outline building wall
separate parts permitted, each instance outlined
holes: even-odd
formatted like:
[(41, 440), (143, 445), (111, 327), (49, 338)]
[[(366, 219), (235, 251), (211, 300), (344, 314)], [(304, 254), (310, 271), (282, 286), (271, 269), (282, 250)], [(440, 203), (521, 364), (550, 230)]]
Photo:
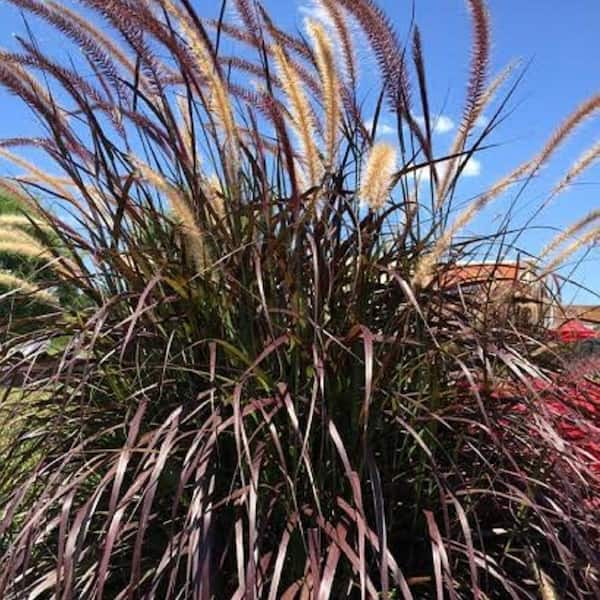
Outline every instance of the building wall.
[(480, 311), (490, 317), (509, 320), (537, 326), (552, 326), (558, 309), (558, 301), (556, 293), (551, 288), (548, 281), (540, 279), (531, 266), (524, 263), (479, 263), (475, 264), (458, 264), (445, 269), (441, 269), (438, 278), (438, 286), (449, 291), (460, 288), (461, 292), (469, 295), (479, 303)]

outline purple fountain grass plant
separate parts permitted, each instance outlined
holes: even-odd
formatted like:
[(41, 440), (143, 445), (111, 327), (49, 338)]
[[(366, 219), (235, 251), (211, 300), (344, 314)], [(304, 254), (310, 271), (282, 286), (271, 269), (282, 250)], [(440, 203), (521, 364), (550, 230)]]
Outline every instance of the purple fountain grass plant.
[[(472, 135), (473, 125), (508, 74), (488, 83), (490, 35), (485, 2), (472, 0), (473, 49), (462, 124), (450, 154), (438, 154), (433, 141), (423, 43), (416, 29), (407, 53), (385, 14), (372, 0), (322, 0), (333, 25), (311, 22), (306, 37), (282, 31), (257, 2), (236, 1), (240, 19), (225, 23), (225, 2), (216, 18), (201, 15), (190, 0), (80, 0), (82, 14), (53, 1), (8, 0), (30, 17), (41, 19), (82, 53), (66, 65), (29, 37), (0, 60), (0, 83), (29, 106), (44, 127), (38, 139), (7, 140), (3, 146), (37, 148), (57, 170), (41, 179), (31, 169), (2, 187), (29, 204), (65, 249), (47, 265), (76, 301), (51, 307), (19, 331), (11, 318), (1, 321), (0, 408), (0, 590), (1, 598), (193, 598), (536, 598), (542, 593), (577, 599), (599, 596), (598, 517), (584, 509), (594, 490), (585, 458), (573, 455), (529, 381), (561, 367), (536, 328), (519, 320), (517, 307), (507, 302), (502, 323), (492, 317), (493, 299), (438, 285), (440, 273), (486, 254), (504, 261), (511, 220), (492, 236), (456, 237), (479, 210), (536, 172), (565, 138), (600, 108), (597, 96), (573, 113), (534, 160), (521, 165), (465, 207), (457, 206), (457, 187), (468, 159), (480, 150), (504, 111), (510, 90), (482, 135)], [(377, 60), (382, 90), (372, 127), (364, 116), (350, 29), (361, 28)], [(520, 381), (526, 416), (507, 420), (492, 391), (502, 381)], [(389, 148), (372, 139), (378, 116), (387, 106), (398, 122), (398, 142)], [(9, 349), (40, 337), (52, 342), (53, 352), (32, 357), (15, 356)], [(29, 282), (11, 291), (24, 301), (41, 290)], [(223, 37), (238, 45), (229, 57), (220, 51)], [(429, 187), (415, 184), (424, 170), (433, 173)]]

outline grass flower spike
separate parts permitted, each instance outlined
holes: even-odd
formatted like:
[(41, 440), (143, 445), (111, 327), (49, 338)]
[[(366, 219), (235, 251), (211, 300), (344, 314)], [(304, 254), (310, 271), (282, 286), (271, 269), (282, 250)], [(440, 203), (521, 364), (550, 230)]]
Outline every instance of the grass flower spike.
[(299, 138), (302, 149), (304, 171), (306, 172), (305, 182), (308, 187), (312, 187), (318, 183), (322, 173), (322, 168), (315, 140), (315, 125), (311, 107), (300, 78), (295, 68), (290, 62), (281, 46), (277, 44), (272, 47), (272, 51), (275, 58), (283, 88), (289, 102), (289, 109), (291, 116), (291, 123)]
[(397, 153), (395, 147), (387, 143), (379, 142), (372, 147), (366, 161), (362, 174), (359, 196), (373, 211), (382, 208), (389, 196), (393, 180), (393, 176), (397, 167)]
[[(56, 306), (58, 305), (58, 299), (51, 293), (45, 290), (41, 289), (37, 286), (25, 280), (20, 278), (9, 272), (0, 270), (0, 286), (8, 288), (14, 293), (21, 293), (45, 304)], [(0, 298), (4, 297), (12, 292), (0, 294)]]
[(321, 24), (309, 18), (307, 22), (307, 30), (313, 42), (316, 60), (323, 87), (323, 97), (325, 116), (325, 124), (326, 160), (328, 165), (334, 164), (339, 129), (341, 122), (340, 118), (341, 114), (340, 82), (339, 82), (332, 43), (327, 33)]

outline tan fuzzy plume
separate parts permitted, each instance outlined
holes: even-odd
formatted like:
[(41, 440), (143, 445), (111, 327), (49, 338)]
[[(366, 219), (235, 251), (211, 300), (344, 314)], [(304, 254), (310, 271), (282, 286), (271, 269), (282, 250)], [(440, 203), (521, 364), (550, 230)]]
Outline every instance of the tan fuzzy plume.
[(532, 159), (521, 164), (507, 176), (498, 182), (487, 192), (467, 206), (454, 222), (435, 243), (430, 254), (426, 255), (417, 265), (413, 281), (414, 285), (423, 286), (429, 281), (439, 260), (448, 249), (456, 233), (472, 220), (475, 215), (514, 183), (525, 175), (532, 176), (541, 168), (558, 148), (584, 121), (593, 116), (596, 111), (600, 110), (600, 94), (586, 101), (569, 116), (553, 134), (539, 153)]
[(36, 239), (17, 227), (11, 226), (4, 226), (0, 231), (0, 243), (5, 242), (11, 242), (29, 244), (33, 247), (37, 246), (43, 250), (43, 248)]
[(8, 239), (6, 240), (0, 240), (0, 253), (13, 254), (23, 256), (34, 259), (51, 259), (52, 255), (39, 244), (32, 244), (26, 241), (20, 241), (12, 239)]
[(503, 68), (487, 87), (481, 96), (477, 109), (473, 116), (473, 125), (475, 124), (478, 118), (482, 116), (484, 110), (494, 99), (498, 91), (510, 77), (514, 72), (517, 67), (522, 63), (519, 59), (511, 62)]
[(0, 191), (11, 199), (18, 200), (30, 214), (39, 214), (39, 209), (35, 202), (29, 197), (23, 194), (21, 190), (17, 189), (13, 183), (5, 179), (0, 177)]
[(201, 272), (207, 267), (206, 252), (203, 233), (196, 222), (196, 219), (184, 195), (172, 185), (159, 173), (147, 165), (136, 158), (130, 156), (130, 159), (136, 168), (141, 178), (149, 183), (166, 196), (173, 212), (178, 221), (189, 249), (190, 254), (199, 272)]
[(550, 242), (543, 250), (540, 255), (540, 259), (542, 259), (549, 255), (570, 238), (579, 233), (580, 231), (596, 221), (600, 219), (600, 210), (594, 210), (589, 213), (582, 219), (578, 221), (554, 237)]
[(525, 163), (491, 187), (488, 191), (469, 204), (458, 216), (451, 226), (447, 228), (433, 246), (430, 253), (426, 254), (417, 264), (413, 278), (413, 284), (417, 287), (424, 287), (430, 281), (439, 261), (449, 248), (455, 235), (461, 230), (486, 206), (526, 173), (529, 163)]
[[(588, 119), (593, 117), (596, 112), (600, 110), (600, 93), (585, 102), (576, 109), (555, 131), (539, 153), (533, 159), (522, 164), (513, 171), (512, 178), (518, 178), (527, 174), (531, 176), (536, 175), (539, 170), (551, 157), (565, 140), (581, 125)], [(576, 162), (567, 174), (565, 178), (571, 180), (579, 174), (596, 159), (593, 154), (595, 147), (588, 153), (587, 153)], [(576, 173), (572, 173), (575, 169)], [(561, 185), (560, 182), (557, 187)]]
[(368, 204), (371, 209), (375, 210), (380, 208), (385, 204), (393, 184), (393, 178), (397, 163), (397, 152), (393, 145), (381, 142), (375, 144), (371, 150), (362, 173), (359, 197)]
[(228, 91), (217, 69), (210, 51), (201, 37), (191, 24), (185, 14), (170, 0), (162, 0), (167, 11), (176, 18), (196, 60), (199, 72), (206, 78), (209, 88), (211, 103), (211, 110), (214, 114), (225, 135), (225, 149), (228, 156), (230, 176), (235, 177), (239, 165), (238, 139), (234, 116)]
[(543, 277), (554, 272), (570, 257), (579, 250), (585, 246), (597, 244), (600, 240), (600, 227), (596, 227), (588, 232), (580, 238), (576, 240), (568, 246), (546, 266), (542, 277)]
[(68, 182), (64, 179), (46, 173), (28, 161), (12, 153), (4, 148), (0, 147), (0, 157), (4, 158), (17, 166), (21, 167), (27, 171), (26, 175), (21, 179), (32, 179), (45, 184), (66, 198), (72, 198), (72, 195), (66, 186)]
[[(483, 113), (486, 107), (492, 102), (498, 91), (514, 71), (519, 63), (516, 61), (509, 64), (498, 74), (481, 95), (478, 102), (474, 104), (468, 114), (463, 117), (463, 120), (454, 139), (451, 147), (448, 153), (449, 156), (459, 155), (465, 147), (466, 141), (469, 134)], [(450, 159), (447, 170), (445, 169), (438, 185), (436, 195), (437, 199), (436, 208), (441, 207), (447, 194), (452, 180), (452, 176), (456, 173), (456, 166), (461, 157)]]
[(585, 102), (576, 109), (560, 126), (552, 135), (540, 153), (530, 162), (534, 173), (547, 162), (547, 161), (563, 142), (582, 124), (600, 110), (600, 93)]
[(20, 65), (15, 63), (11, 55), (0, 49), (0, 67), (9, 78), (12, 79), (12, 89), (19, 95), (24, 95), (34, 99), (41, 110), (51, 112), (53, 116), (57, 130), (62, 130), (68, 137), (70, 131), (67, 123), (67, 119), (65, 110), (57, 107), (53, 98), (48, 92), (47, 87), (43, 85), (27, 70)]
[(220, 181), (214, 173), (204, 180), (202, 188), (207, 199), (215, 214), (216, 218), (221, 222), (225, 215), (224, 193)]
[(555, 186), (550, 195), (551, 198), (556, 196), (561, 193), (576, 179), (588, 168), (600, 158), (600, 141), (578, 158), (561, 181)]
[[(80, 271), (73, 261), (63, 256), (54, 256), (52, 252), (38, 240), (21, 229), (12, 225), (5, 225), (0, 231), (0, 254), (4, 253), (21, 256), (36, 260), (42, 260), (46, 262), (48, 267), (52, 268), (54, 272), (63, 278), (69, 278)], [(10, 223), (10, 219), (5, 221)]]
[[(180, 133), (185, 149), (191, 160), (194, 155), (195, 143), (193, 133), (193, 126), (188, 104), (187, 97), (178, 95), (176, 98), (180, 119), (179, 127)], [(196, 151), (196, 155), (198, 158), (198, 154)]]
[(336, 67), (332, 43), (323, 27), (314, 20), (310, 19), (306, 23), (307, 31), (313, 42), (315, 57), (323, 88), (323, 101), (326, 119), (325, 135), (326, 149), (326, 159), (329, 166), (333, 165), (336, 151), (338, 131), (340, 126), (340, 109), (341, 105), (340, 88)]
[(47, 291), (43, 290), (27, 281), (7, 271), (0, 271), (0, 286), (1, 286), (11, 289), (15, 293), (20, 292), (37, 300), (43, 303), (51, 305), (58, 305), (58, 300), (54, 295)]
[(290, 112), (293, 126), (298, 135), (302, 148), (303, 162), (307, 172), (306, 183), (309, 187), (315, 186), (320, 179), (322, 171), (316, 146), (314, 142), (315, 136), (315, 129), (313, 117), (309, 101), (305, 93), (301, 80), (292, 63), (289, 62), (281, 46), (276, 44), (271, 47), (277, 66), (284, 91), (290, 103)]
[(337, 36), (338, 36), (344, 61), (347, 80), (352, 90), (356, 87), (358, 72), (354, 47), (351, 34), (348, 27), (348, 20), (340, 8), (335, 0), (319, 0), (318, 3), (327, 13), (331, 20)]
[(46, 227), (48, 225), (38, 220), (27, 218), (26, 216), (17, 214), (2, 214), (0, 217), (0, 228), (14, 228), (29, 227), (33, 225), (40, 227)]

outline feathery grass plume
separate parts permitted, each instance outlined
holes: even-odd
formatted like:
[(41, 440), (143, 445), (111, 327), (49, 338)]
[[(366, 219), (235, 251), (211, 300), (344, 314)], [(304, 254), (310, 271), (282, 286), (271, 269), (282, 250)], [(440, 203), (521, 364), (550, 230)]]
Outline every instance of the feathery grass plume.
[(236, 8), (243, 21), (247, 31), (253, 36), (257, 43), (261, 40), (261, 35), (260, 26), (254, 8), (248, 0), (234, 0)]
[(543, 259), (554, 251), (571, 237), (579, 233), (583, 229), (592, 223), (600, 219), (600, 210), (593, 210), (581, 219), (570, 226), (565, 230), (556, 235), (542, 251), (539, 256), (539, 259)]
[[(47, 91), (32, 74), (16, 61), (14, 60), (15, 55), (10, 53), (5, 50), (0, 48), (0, 56), (3, 68), (9, 71), (22, 85), (27, 86), (28, 90), (47, 110), (51, 110), (54, 106), (53, 100), (49, 95)], [(64, 117), (61, 115), (56, 115), (56, 118), (63, 122)]]
[(14, 185), (14, 183), (7, 180), (6, 178), (0, 177), (0, 190), (8, 197), (17, 200), (26, 210), (30, 214), (34, 215), (39, 214), (39, 209), (36, 203), (33, 199), (26, 195)]
[[(30, 162), (0, 146), (0, 157), (4, 158), (17, 166), (21, 167), (27, 171), (26, 178), (36, 180), (47, 185), (52, 189), (56, 189), (60, 194), (66, 198), (73, 198), (72, 193), (66, 188), (70, 181), (60, 177), (50, 175), (38, 168)], [(23, 179), (22, 175), (17, 179)]]
[(199, 273), (207, 268), (207, 260), (204, 236), (196, 221), (195, 216), (183, 194), (171, 184), (159, 173), (135, 157), (130, 156), (131, 161), (141, 178), (149, 183), (165, 195), (184, 235), (190, 254)]
[[(7, 271), (0, 270), (0, 285), (9, 288), (15, 293), (22, 293), (46, 304), (53, 305), (58, 305), (58, 299), (50, 292), (41, 289), (37, 286)], [(7, 295), (8, 294), (0, 294), (0, 298)]]
[(83, 19), (75, 13), (54, 1), (42, 2), (35, 0), (8, 0), (13, 4), (21, 9), (26, 10), (44, 20), (57, 29), (60, 33), (73, 42), (82, 50), (90, 61), (115, 87), (123, 98), (128, 90), (119, 79), (118, 70), (111, 57), (116, 50), (114, 55), (117, 59), (122, 58), (128, 63), (128, 61), (114, 44), (108, 42), (108, 46), (102, 43), (102, 38), (107, 39), (90, 24), (82, 24)]
[(336, 0), (317, 0), (318, 5), (322, 7), (328, 14), (334, 27), (335, 32), (339, 40), (344, 61), (345, 72), (351, 91), (356, 88), (358, 76), (358, 70), (356, 62), (356, 56), (351, 34), (348, 25), (348, 21), (343, 13), (340, 9)]
[(484, 95), (490, 56), (490, 28), (488, 11), (484, 0), (467, 0), (473, 23), (473, 33), (472, 56), (466, 102), (461, 127), (467, 130), (471, 129), (481, 111), (481, 102)]
[(473, 201), (459, 214), (451, 226), (447, 227), (434, 244), (430, 252), (420, 258), (417, 263), (412, 281), (416, 287), (426, 287), (437, 267), (439, 261), (449, 248), (455, 235), (472, 220), (474, 216), (509, 187), (521, 178), (529, 169), (530, 163), (526, 162), (492, 186), (489, 190)]
[(182, 95), (176, 95), (176, 102), (178, 107), (180, 118), (179, 128), (185, 149), (188, 154), (190, 161), (195, 155), (197, 161), (200, 158), (198, 152), (195, 152), (194, 130), (187, 97)]
[(507, 81), (519, 66), (522, 61), (517, 59), (510, 62), (497, 74), (481, 95), (480, 101), (475, 108), (473, 124), (475, 125), (477, 121), (483, 114), (484, 109), (493, 101), (498, 91)]
[[(33, 236), (25, 232), (21, 227), (33, 225), (31, 221), (22, 215), (6, 214), (8, 215), (0, 215), (0, 253), (12, 254), (37, 260), (42, 260), (46, 262), (48, 267), (52, 268), (55, 273), (64, 279), (69, 279), (75, 274), (81, 275), (80, 270), (74, 262), (65, 256), (55, 256), (50, 249)], [(47, 229), (51, 229), (51, 224), (42, 222), (34, 221), (35, 225)]]
[[(0, 238), (0, 253), (13, 254), (40, 260), (44, 259), (49, 260), (53, 258), (52, 254), (48, 250), (31, 238), (30, 240), (11, 238), (7, 237), (4, 239)], [(2, 237), (4, 237), (4, 232)]]
[(32, 163), (18, 155), (11, 152), (0, 145), (0, 157), (4, 158), (13, 164), (28, 171), (27, 177), (31, 179), (35, 179), (39, 181), (55, 187), (61, 187), (66, 190), (66, 186), (71, 184), (70, 180), (64, 177), (60, 177), (57, 175), (50, 175), (37, 167)]
[(179, 8), (170, 0), (162, 0), (167, 11), (176, 18), (196, 60), (199, 71), (206, 78), (209, 87), (211, 107), (225, 135), (225, 150), (229, 159), (226, 164), (228, 168), (228, 175), (233, 181), (237, 172), (239, 163), (238, 138), (233, 111), (230, 101), (230, 96), (225, 84), (204, 41)]
[(135, 63), (128, 57), (126, 52), (112, 39), (103, 32), (100, 28), (93, 25), (63, 3), (58, 3), (54, 0), (45, 0), (46, 9), (52, 9), (57, 19), (64, 20), (65, 22), (70, 21), (74, 28), (79, 29), (87, 34), (90, 40), (92, 40), (104, 49), (110, 57), (115, 59), (131, 73), (135, 73)]
[(55, 273), (63, 278), (68, 279), (73, 273), (77, 273), (79, 270), (73, 262), (65, 257), (55, 257), (51, 251), (36, 239), (19, 229), (2, 229), (0, 232), (0, 253), (10, 254), (28, 258), (35, 260), (45, 261), (48, 267), (53, 269)]
[(600, 94), (597, 94), (583, 103), (560, 125), (540, 152), (531, 162), (532, 174), (535, 174), (547, 161), (558, 148), (575, 130), (578, 127), (600, 110)]
[(393, 180), (393, 175), (396, 169), (397, 161), (397, 153), (395, 147), (390, 144), (381, 142), (374, 144), (368, 156), (362, 175), (359, 193), (359, 197), (368, 204), (371, 209), (376, 210), (382, 207), (385, 203), (390, 193)]
[[(122, 108), (115, 104), (108, 87), (104, 86), (104, 94), (91, 83), (75, 69), (70, 69), (52, 60), (37, 47), (29, 42), (19, 38), (20, 45), (27, 51), (27, 55), (17, 54), (13, 55), (13, 60), (19, 64), (41, 70), (64, 84), (79, 105), (82, 106), (81, 98), (85, 98), (90, 104), (105, 112), (109, 117), (120, 135), (124, 135), (123, 126), (123, 113)], [(44, 148), (48, 149), (48, 141), (43, 139)]]
[(162, 63), (156, 55), (143, 32), (147, 32), (158, 40), (165, 41), (164, 33), (168, 30), (159, 21), (150, 2), (132, 2), (128, 0), (112, 0), (109, 4), (104, 0), (79, 0), (81, 4), (101, 14), (104, 19), (126, 40), (128, 44), (138, 55), (139, 67), (147, 72), (152, 83), (157, 89), (161, 89)]
[(0, 228), (0, 242), (12, 242), (30, 244), (32, 247), (37, 246), (42, 247), (36, 239), (19, 228), (12, 226), (5, 226)]
[(565, 230), (556, 235), (539, 254), (535, 260), (530, 261), (530, 263), (521, 275), (521, 279), (533, 274), (537, 271), (538, 266), (541, 261), (566, 242), (570, 238), (576, 235), (592, 223), (600, 219), (600, 210), (593, 210), (581, 219), (571, 225)]
[(326, 31), (319, 23), (311, 19), (307, 19), (307, 31), (313, 42), (316, 62), (323, 87), (322, 97), (325, 111), (325, 127), (326, 159), (328, 166), (334, 164), (338, 133), (340, 125), (340, 114), (341, 103), (339, 82), (335, 63), (333, 47)]
[(306, 183), (310, 188), (317, 184), (321, 176), (321, 167), (317, 148), (315, 144), (315, 129), (312, 111), (309, 101), (304, 91), (302, 83), (294, 67), (288, 60), (280, 44), (272, 44), (272, 50), (284, 91), (290, 103), (290, 110), (292, 125), (298, 135), (302, 149), (303, 162), (307, 174)]
[[(267, 10), (259, 2), (258, 6), (262, 20), (268, 32), (271, 36), (276, 44), (280, 46), (286, 53), (289, 62), (296, 64), (289, 54), (293, 53), (308, 61), (312, 61), (313, 57), (310, 48), (303, 39), (293, 35), (276, 26)], [(263, 46), (262, 39), (259, 44)]]
[[(260, 52), (261, 56), (265, 54), (272, 58), (274, 54), (272, 46), (263, 45), (262, 41), (257, 42), (253, 36), (236, 26), (218, 21), (210, 20), (205, 23), (214, 29), (218, 29), (220, 33), (226, 34), (233, 39), (256, 49)], [(317, 80), (303, 65), (288, 54), (287, 58), (304, 84), (315, 96), (319, 96), (322, 91)], [(238, 57), (222, 56), (217, 60), (225, 66), (239, 67), (242, 71), (265, 77), (265, 68)], [(269, 26), (269, 31), (281, 46), (287, 51), (293, 51), (307, 61), (313, 62), (313, 57), (309, 48), (295, 41), (293, 43), (280, 35), (280, 30), (273, 31)], [(275, 77), (269, 83), (281, 89), (281, 82)], [(231, 90), (235, 96), (238, 86), (232, 85)]]
[(18, 228), (35, 226), (40, 227), (49, 227), (48, 224), (36, 219), (29, 218), (23, 215), (10, 213), (8, 214), (0, 214), (0, 228)]
[[(265, 78), (265, 70), (263, 66), (249, 60), (241, 58), (237, 56), (226, 55), (222, 55), (217, 58), (226, 72), (234, 68), (257, 78), (251, 82), (256, 86), (267, 89)], [(278, 77), (273, 73), (269, 73), (271, 87), (281, 89), (281, 83)], [(235, 88), (233, 88), (232, 93), (234, 92)], [(318, 89), (317, 85), (314, 89)]]
[(590, 166), (600, 159), (600, 142), (597, 143), (581, 155), (571, 167), (561, 181), (555, 186), (550, 195), (550, 198), (553, 198), (561, 193)]
[(444, 170), (440, 179), (436, 192), (436, 208), (439, 209), (443, 203), (447, 194), (452, 180), (452, 176), (456, 173), (456, 163), (460, 160), (460, 156), (455, 156), (460, 154), (465, 146), (467, 138), (472, 128), (483, 114), (486, 107), (492, 102), (498, 91), (511, 75), (519, 64), (519, 61), (514, 61), (510, 63), (495, 77), (482, 94), (479, 102), (472, 107), (471, 120), (471, 124), (468, 128), (463, 126), (465, 117), (464, 116), (447, 155), (456, 157), (449, 160), (448, 168)]
[(0, 228), (7, 229), (5, 228), (11, 229), (15, 228), (24, 227), (31, 225), (31, 220), (23, 215), (10, 213), (8, 214), (0, 214)]
[(400, 108), (402, 112), (408, 112), (410, 105), (410, 91), (409, 80), (405, 64), (404, 53), (396, 32), (387, 15), (371, 0), (339, 0), (339, 4), (343, 5), (348, 12), (353, 15), (365, 33), (374, 52), (387, 87), (387, 92), (393, 109)]
[(415, 26), (413, 31), (412, 40), (412, 57), (416, 72), (422, 109), (425, 132), (428, 145), (431, 145), (431, 118), (429, 102), (427, 90), (427, 80), (424, 55), (420, 28)]
[(588, 245), (596, 245), (600, 240), (600, 226), (592, 229), (569, 245), (562, 251), (551, 261), (547, 264), (542, 275), (542, 278), (553, 273), (569, 258), (580, 249)]
[(54, 131), (60, 131), (66, 143), (72, 148), (77, 148), (78, 144), (72, 132), (68, 127), (65, 119), (65, 115), (55, 104), (52, 98), (48, 96), (46, 91), (29, 72), (10, 59), (10, 55), (0, 49), (0, 83), (24, 101), (35, 113), (43, 115), (47, 119), (52, 119)]
[[(522, 164), (513, 171), (512, 177), (516, 179), (526, 174), (530, 177), (535, 176), (539, 170), (552, 156), (566, 139), (575, 132), (576, 129), (588, 119), (593, 117), (596, 112), (600, 110), (600, 94), (597, 94), (583, 103), (573, 111), (553, 133), (540, 152), (532, 159)], [(589, 156), (583, 156), (586, 162), (591, 159)]]
[(53, 9), (53, 19), (55, 24), (62, 24), (61, 30), (66, 32), (69, 28), (74, 41), (87, 39), (86, 50), (89, 60), (100, 65), (107, 76), (112, 79), (118, 92), (122, 97), (128, 93), (127, 88), (120, 82), (117, 74), (116, 65), (109, 63), (108, 60), (115, 60), (139, 81), (140, 87), (150, 99), (156, 96), (155, 90), (143, 72), (137, 72), (136, 63), (127, 55), (126, 51), (100, 29), (66, 6), (58, 3), (54, 0), (46, 0), (47, 9)]
[(209, 177), (204, 180), (203, 190), (207, 199), (214, 211), (218, 219), (222, 220), (225, 215), (224, 192), (222, 188), (221, 183), (217, 175), (213, 173)]
[[(468, 0), (467, 4), (471, 15), (473, 36), (472, 47), (472, 56), (465, 105), (460, 125), (448, 155), (453, 156), (462, 152), (469, 134), (486, 105), (491, 99), (500, 83), (505, 79), (504, 72), (491, 84), (486, 92), (485, 85), (489, 66), (490, 52), (490, 34), (489, 17), (486, 5), (483, 0)], [(450, 162), (437, 187), (437, 209), (441, 206), (451, 181), (455, 174), (455, 167), (460, 158), (455, 156)]]

